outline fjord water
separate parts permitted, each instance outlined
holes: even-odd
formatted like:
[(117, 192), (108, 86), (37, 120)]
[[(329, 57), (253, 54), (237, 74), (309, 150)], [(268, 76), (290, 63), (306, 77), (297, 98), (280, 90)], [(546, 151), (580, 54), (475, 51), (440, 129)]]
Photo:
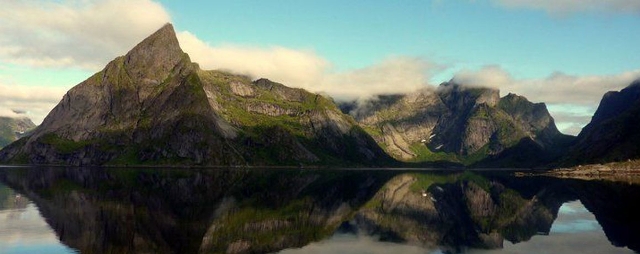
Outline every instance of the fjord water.
[(181, 169), (27, 168), (0, 168), (0, 253), (195, 253), (468, 253), (631, 253), (640, 250), (640, 234), (636, 233), (640, 223), (640, 207), (636, 202), (640, 196), (640, 186), (632, 183), (574, 180), (539, 177), (514, 177), (512, 172), (387, 170), (211, 169)]
[(40, 214), (35, 204), (28, 198), (16, 192), (0, 182), (0, 253), (74, 253), (74, 251), (63, 244), (59, 241), (55, 233)]

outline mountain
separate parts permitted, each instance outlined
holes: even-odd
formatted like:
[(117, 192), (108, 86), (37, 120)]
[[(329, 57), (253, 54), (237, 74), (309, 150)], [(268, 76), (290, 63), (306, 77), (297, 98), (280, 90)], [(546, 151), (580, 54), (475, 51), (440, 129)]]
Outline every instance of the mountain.
[(358, 125), (352, 118), (342, 113), (332, 101), (301, 89), (295, 89), (264, 79), (252, 81), (247, 77), (216, 71), (201, 70), (181, 49), (171, 24), (167, 24), (137, 45), (125, 55), (112, 60), (104, 69), (71, 89), (31, 135), (11, 144), (0, 152), (0, 161), (14, 163), (83, 165), (138, 165), (142, 164), (161, 165), (297, 165), (381, 165), (392, 161)]
[(633, 159), (640, 159), (640, 132), (638, 131), (640, 127), (640, 79), (633, 82), (627, 87), (619, 91), (611, 91), (606, 93), (603, 97), (590, 123), (585, 126), (579, 134), (574, 144), (570, 150), (564, 161), (565, 164), (584, 163), (600, 163)]
[(1, 148), (22, 137), (26, 135), (28, 131), (29, 131), (36, 127), (36, 126), (29, 118), (25, 117), (14, 118), (6, 117), (0, 117), (0, 148)]
[(436, 89), (423, 89), (411, 94), (380, 96), (362, 103), (353, 103), (342, 106), (343, 111), (348, 112), (367, 130), (386, 151), (397, 159), (410, 162), (439, 161), (451, 161), (469, 165), (487, 158), (482, 165), (513, 166), (522, 166), (523, 161), (507, 157), (496, 160), (501, 153), (520, 146), (534, 148), (544, 154), (551, 154), (543, 161), (527, 161), (526, 166), (545, 163), (555, 157), (555, 147), (566, 142), (570, 137), (559, 133), (544, 103), (531, 103), (524, 97), (513, 94), (500, 98), (498, 89), (465, 86), (452, 81), (443, 83)]

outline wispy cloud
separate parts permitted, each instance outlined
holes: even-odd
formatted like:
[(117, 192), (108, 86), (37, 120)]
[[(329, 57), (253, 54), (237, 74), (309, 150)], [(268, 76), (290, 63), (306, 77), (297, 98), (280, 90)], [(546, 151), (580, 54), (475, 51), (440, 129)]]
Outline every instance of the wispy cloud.
[(493, 0), (493, 2), (499, 5), (510, 8), (524, 8), (540, 10), (544, 11), (553, 15), (561, 15), (580, 12), (614, 13), (627, 13), (640, 14), (640, 1), (636, 0)]
[(4, 1), (0, 10), (0, 34), (5, 35), (0, 38), (0, 61), (38, 67), (78, 67), (93, 70), (99, 69), (115, 56), (120, 55), (148, 35), (170, 20), (168, 12), (158, 3), (148, 0), (64, 1), (51, 1), (30, 0), (26, 1)]

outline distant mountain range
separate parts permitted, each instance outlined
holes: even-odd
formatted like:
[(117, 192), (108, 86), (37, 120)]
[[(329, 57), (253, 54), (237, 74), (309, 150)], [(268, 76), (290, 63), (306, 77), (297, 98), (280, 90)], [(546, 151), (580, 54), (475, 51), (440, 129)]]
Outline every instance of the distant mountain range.
[(456, 166), (529, 167), (638, 158), (638, 134), (640, 103), (640, 81), (619, 92), (606, 93), (593, 119), (577, 138), (559, 133), (544, 103), (531, 103), (524, 97), (512, 94), (500, 98), (498, 90), (447, 82), (434, 89), (427, 88), (408, 94), (384, 95), (362, 102), (347, 102), (336, 104), (332, 99), (263, 79), (252, 81), (248, 77), (217, 71), (202, 71), (180, 48), (171, 24), (167, 24), (137, 45), (124, 56), (114, 59), (102, 70), (70, 90), (36, 130), (0, 151), (0, 161), (7, 163), (85, 165), (190, 165), (359, 166)]
[(0, 117), (0, 148), (4, 147), (9, 144), (27, 135), (29, 131), (35, 128), (36, 126), (29, 118), (25, 117), (20, 117), (16, 118), (10, 117)]

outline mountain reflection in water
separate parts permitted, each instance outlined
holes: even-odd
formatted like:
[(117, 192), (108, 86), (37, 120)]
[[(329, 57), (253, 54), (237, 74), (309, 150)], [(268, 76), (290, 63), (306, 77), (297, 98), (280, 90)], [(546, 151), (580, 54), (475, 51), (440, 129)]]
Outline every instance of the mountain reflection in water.
[(55, 234), (40, 215), (38, 210), (34, 204), (26, 197), (14, 191), (0, 182), (0, 253), (4, 254), (23, 253), (48, 253), (52, 254), (61, 253), (73, 253), (73, 251), (60, 243)]
[(449, 172), (381, 170), (328, 170), (190, 169), (10, 168), (1, 168), (0, 181), (26, 196), (37, 205), (42, 215), (64, 244), (85, 253), (264, 253), (281, 251), (285, 253), (311, 253), (344, 252), (346, 247), (354, 253), (402, 252), (406, 253), (443, 252), (538, 252), (545, 249), (551, 252), (628, 252), (640, 250), (640, 236), (634, 232), (640, 225), (640, 209), (635, 201), (640, 195), (640, 186), (630, 184), (535, 177), (517, 178), (506, 172)]

